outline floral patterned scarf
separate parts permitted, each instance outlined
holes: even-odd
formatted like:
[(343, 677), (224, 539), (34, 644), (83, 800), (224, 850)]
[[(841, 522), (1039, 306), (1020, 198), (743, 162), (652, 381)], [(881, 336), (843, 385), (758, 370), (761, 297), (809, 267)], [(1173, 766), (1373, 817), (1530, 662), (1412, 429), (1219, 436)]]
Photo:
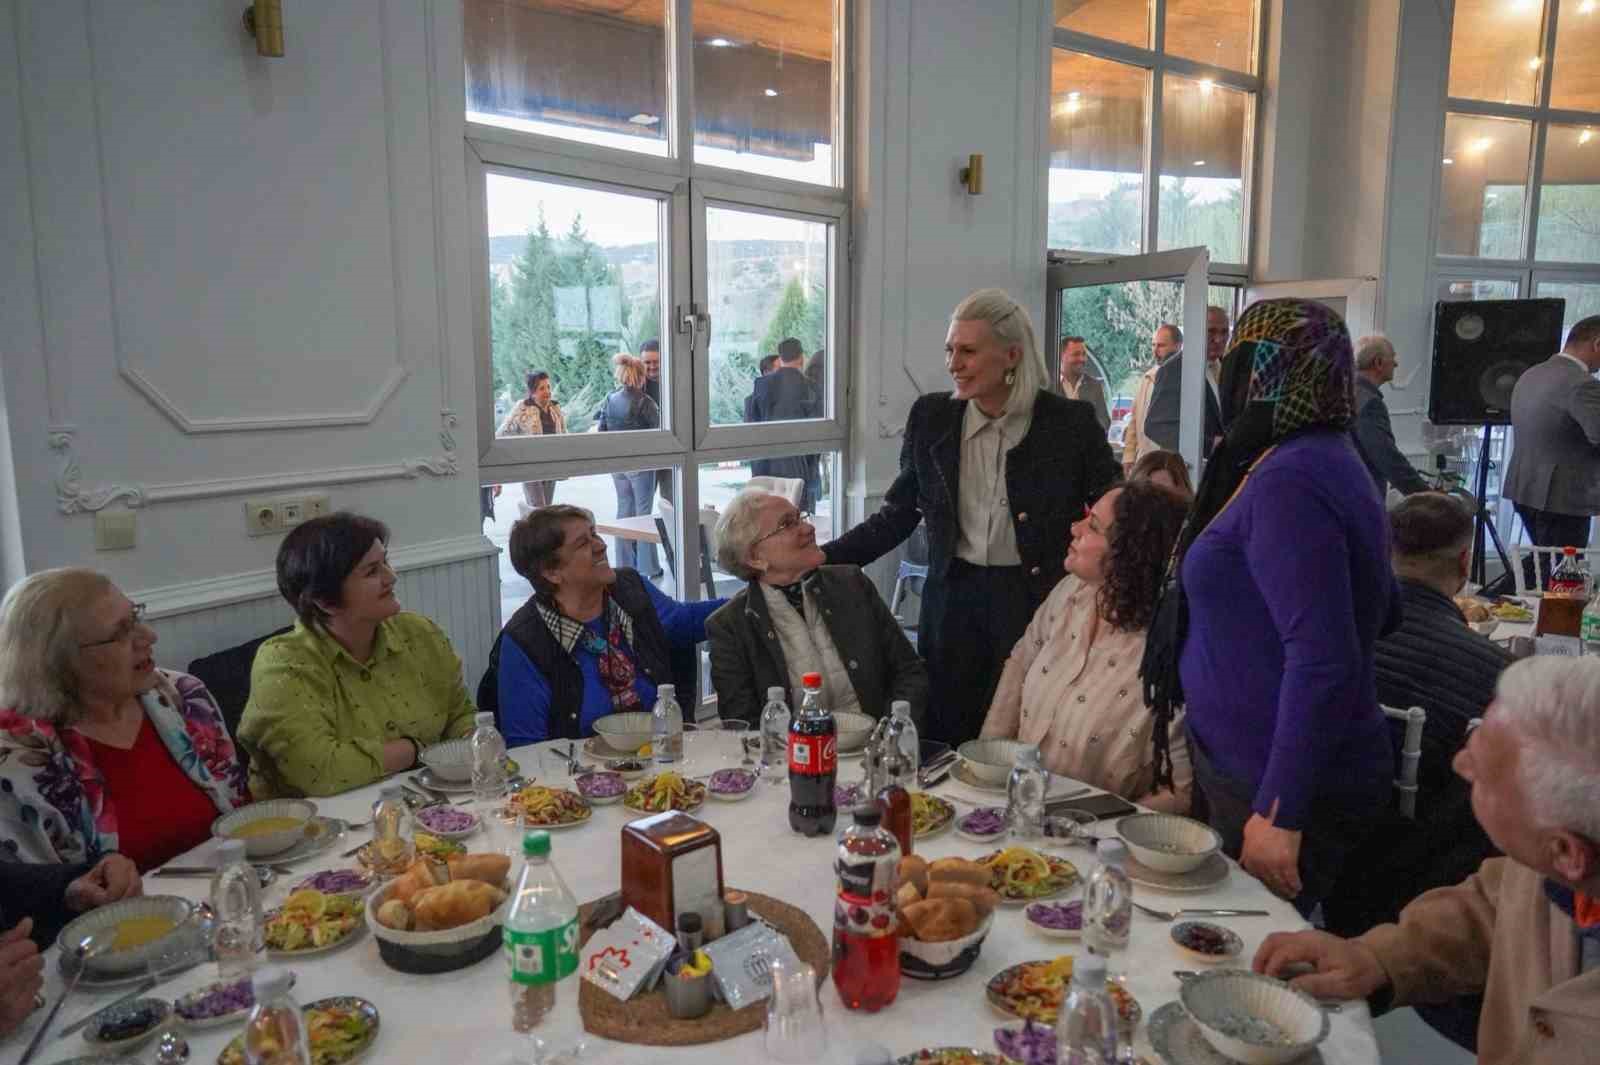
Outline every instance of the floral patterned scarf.
[(631, 648), (633, 637), (633, 621), (609, 593), (605, 597), (606, 634), (603, 638), (584, 624), (563, 614), (553, 603), (538, 598), (535, 605), (547, 627), (566, 652), (573, 655), (579, 647), (598, 658), (598, 674), (611, 697), (614, 712), (639, 710), (642, 704), (634, 686), (637, 669)]
[[(0, 710), (0, 860), (48, 863), (93, 861), (118, 848), (115, 797), (108, 794), (86, 739), (73, 728), (59, 729), (10, 709)], [(246, 776), (216, 703), (201, 681), (187, 674), (157, 670), (157, 684), (140, 698), (145, 713), (180, 769), (210, 798), (220, 814), (250, 801)]]

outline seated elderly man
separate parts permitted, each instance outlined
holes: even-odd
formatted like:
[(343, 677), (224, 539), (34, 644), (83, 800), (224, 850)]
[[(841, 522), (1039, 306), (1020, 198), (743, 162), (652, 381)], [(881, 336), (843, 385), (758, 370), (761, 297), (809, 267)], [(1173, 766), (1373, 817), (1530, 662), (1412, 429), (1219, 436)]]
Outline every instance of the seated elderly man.
[(887, 715), (894, 700), (909, 701), (913, 719), (920, 723), (928, 695), (927, 670), (876, 589), (856, 565), (826, 565), (808, 517), (782, 496), (746, 488), (726, 508), (717, 525), (719, 563), (724, 570), (750, 582), (707, 620), (713, 684), (718, 696), (719, 716), (758, 723), (769, 687), (782, 687), (797, 707), (804, 673), (822, 674), (824, 704), (831, 710), (859, 711), (876, 718)]
[(1489, 859), (1462, 884), (1432, 890), (1406, 906), (1396, 923), (1382, 925), (1352, 940), (1317, 931), (1270, 934), (1256, 954), (1253, 967), (1272, 976), (1308, 963), (1314, 971), (1294, 977), (1291, 983), (1313, 995), (1344, 998), (1380, 997), (1398, 1005), (1443, 1001), (1451, 996), (1483, 992), (1484, 1005), (1477, 1036), (1480, 1065), (1595, 1062), (1600, 1040), (1600, 729), (1600, 660), (1542, 656), (1515, 663), (1499, 678), (1496, 699), (1455, 760), (1456, 771), (1470, 784), (1475, 817), (1504, 856)]
[[(1403, 905), (1428, 889), (1459, 882), (1495, 851), (1471, 813), (1469, 788), (1450, 769), (1451, 760), (1464, 743), (1469, 721), (1481, 715), (1492, 699), (1497, 678), (1513, 660), (1509, 654), (1469, 628), (1452, 597), (1463, 588), (1470, 564), (1474, 516), (1456, 497), (1427, 491), (1409, 496), (1390, 512), (1393, 566), (1400, 585), (1404, 618), (1400, 627), (1376, 643), (1376, 678), (1380, 704), (1398, 708), (1421, 706), (1426, 712), (1414, 822), (1394, 814), (1347, 863), (1342, 883), (1323, 904), (1328, 930), (1350, 936), (1395, 919)], [(1403, 724), (1391, 721), (1398, 756)], [(1371, 876), (1372, 869), (1384, 869), (1383, 877)]]

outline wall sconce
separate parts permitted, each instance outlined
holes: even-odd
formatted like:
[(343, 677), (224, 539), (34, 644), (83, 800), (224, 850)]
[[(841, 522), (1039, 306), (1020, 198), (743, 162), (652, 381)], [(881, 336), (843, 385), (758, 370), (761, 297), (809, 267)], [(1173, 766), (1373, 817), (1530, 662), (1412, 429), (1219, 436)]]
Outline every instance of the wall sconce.
[(969, 154), (968, 165), (959, 171), (959, 181), (966, 189), (969, 195), (978, 195), (982, 193), (983, 181), (983, 155), (979, 153)]
[(284, 53), (284, 44), (282, 0), (256, 0), (243, 14), (244, 27), (256, 38), (258, 55), (265, 57), (282, 57)]

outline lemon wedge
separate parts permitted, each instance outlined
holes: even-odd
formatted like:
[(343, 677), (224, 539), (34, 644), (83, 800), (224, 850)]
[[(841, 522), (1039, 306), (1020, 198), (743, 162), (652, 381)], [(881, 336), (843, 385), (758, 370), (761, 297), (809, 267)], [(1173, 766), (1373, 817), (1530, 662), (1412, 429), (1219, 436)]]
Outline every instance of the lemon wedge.
[(327, 910), (327, 898), (322, 892), (312, 889), (307, 889), (291, 893), (285, 901), (284, 909), (304, 913), (314, 918), (321, 918)]

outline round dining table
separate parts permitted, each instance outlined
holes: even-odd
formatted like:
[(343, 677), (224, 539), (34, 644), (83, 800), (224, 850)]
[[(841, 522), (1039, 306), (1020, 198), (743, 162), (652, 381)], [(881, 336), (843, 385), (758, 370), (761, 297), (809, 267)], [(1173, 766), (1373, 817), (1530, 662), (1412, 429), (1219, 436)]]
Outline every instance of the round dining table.
[[(379, 1038), (364, 1060), (385, 1065), (493, 1065), (535, 1061), (528, 1038), (513, 1033), (505, 961), (497, 954), (456, 972), (412, 976), (386, 966), (370, 931), (363, 929), (344, 947), (284, 964), (298, 974), (294, 994), (301, 1004), (330, 995), (357, 995), (376, 1005), (381, 1017)], [(830, 1046), (824, 1062), (851, 1065), (869, 1049), (880, 1048), (897, 1057), (923, 1047), (966, 1046), (993, 1052), (995, 1029), (1009, 1021), (986, 1002), (985, 982), (1008, 965), (1082, 951), (1082, 940), (1049, 939), (1029, 927), (1020, 907), (1002, 907), (971, 971), (939, 983), (903, 978), (896, 1001), (876, 1014), (845, 1009), (829, 978), (819, 992)], [(753, 796), (735, 803), (709, 799), (693, 814), (720, 834), (725, 886), (769, 894), (801, 908), (830, 936), (835, 895), (833, 836), (803, 838), (788, 828), (788, 784), (762, 780)], [(729, 1065), (767, 1062), (761, 1030), (715, 1044), (675, 1047), (633, 1046), (584, 1033), (578, 1006), (578, 976), (560, 982), (556, 1009), (536, 1033), (552, 1048), (583, 1047), (575, 1062), (597, 1065), (649, 1062)], [(1269, 932), (1307, 928), (1294, 909), (1231, 861), (1226, 879), (1201, 893), (1175, 893), (1136, 885), (1135, 900), (1155, 909), (1224, 908), (1269, 911), (1266, 917), (1214, 918), (1244, 940), (1238, 965), (1246, 965)], [(638, 815), (619, 804), (597, 805), (586, 824), (552, 833), (552, 860), (579, 903), (619, 890), (621, 828)], [(1177, 971), (1198, 967), (1170, 941), (1168, 922), (1135, 912), (1128, 949), (1112, 965), (1125, 968), (1125, 987), (1143, 1007), (1135, 1048), (1152, 1065), (1164, 1062), (1151, 1049), (1146, 1023), (1158, 1008), (1179, 998)], [(1346, 1002), (1331, 1017), (1331, 1032), (1319, 1048), (1321, 1065), (1367, 1065), (1381, 1060), (1366, 1003)], [(294, 883), (319, 870), (354, 867), (354, 859), (339, 856), (369, 838), (370, 829), (352, 829), (334, 846), (277, 877), (264, 893), (265, 907), (280, 905)], [(380, 783), (315, 800), (322, 815), (358, 822), (369, 820)], [(982, 856), (996, 846), (967, 841), (949, 829), (915, 841), (915, 852), (929, 858)], [(737, 762), (740, 755), (691, 732), (684, 773), (704, 774)], [(512, 750), (525, 776), (538, 783), (570, 787), (567, 772), (536, 745)], [(184, 1033), (194, 1065), (211, 1065), (243, 1024)], [(205, 877), (145, 877), (144, 892), (204, 900), (210, 887)], [(208, 961), (163, 982), (150, 993), (169, 1000), (217, 979), (216, 965)], [(57, 1017), (52, 1029), (66, 1026), (127, 990), (78, 990)], [(963, 811), (978, 805), (1004, 805), (1005, 796), (946, 780), (933, 788)], [(80, 1034), (59, 1038), (51, 1031), (35, 1061), (47, 1065), (89, 1052)], [(469, 852), (510, 847), (516, 833), (502, 826), (464, 839)], [(1086, 879), (1096, 862), (1086, 844), (1045, 848), (1072, 862)], [(39, 1009), (4, 1045), (10, 1061), (31, 1038), (47, 1011)], [(53, 1004), (64, 986), (53, 948), (47, 958), (46, 997)], [(171, 864), (191, 867), (211, 864), (215, 840), (203, 844)], [(862, 774), (860, 758), (839, 761), (839, 782), (854, 782)], [(1082, 788), (1055, 776), (1051, 796)], [(137, 1060), (154, 1061), (155, 1045), (148, 1044)], [(1113, 834), (1111, 822), (1091, 826), (1100, 835)], [(414, 783), (414, 774), (400, 774), (390, 782)], [(1063, 898), (1078, 897), (1082, 882)]]

